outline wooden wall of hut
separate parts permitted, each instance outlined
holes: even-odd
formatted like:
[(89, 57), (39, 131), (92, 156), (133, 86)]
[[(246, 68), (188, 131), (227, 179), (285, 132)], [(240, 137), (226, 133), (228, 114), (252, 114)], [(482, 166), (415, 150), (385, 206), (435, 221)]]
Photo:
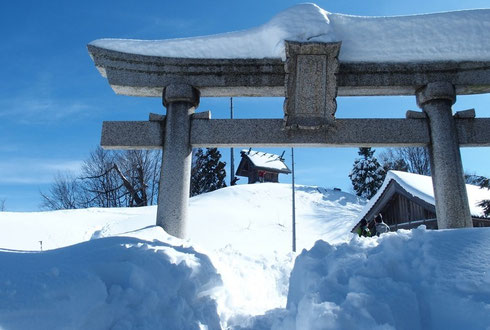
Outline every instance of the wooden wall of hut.
[(412, 200), (400, 194), (394, 194), (390, 202), (386, 204), (385, 208), (381, 211), (384, 220), (387, 224), (391, 226), (409, 222), (414, 221), (426, 219), (435, 219), (436, 215), (434, 211), (428, 209), (416, 203)]

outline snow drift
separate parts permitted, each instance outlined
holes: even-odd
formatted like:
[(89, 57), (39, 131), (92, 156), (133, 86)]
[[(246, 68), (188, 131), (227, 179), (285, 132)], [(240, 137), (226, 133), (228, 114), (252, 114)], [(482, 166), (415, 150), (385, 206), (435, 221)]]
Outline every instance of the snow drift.
[(257, 329), (468, 329), (488, 329), (490, 322), (490, 228), (429, 231), (422, 227), (411, 231), (404, 230), (383, 235), (379, 238), (360, 239), (356, 237), (349, 242), (334, 246), (319, 240), (311, 250), (302, 252), (297, 258), (290, 279), (287, 309), (274, 311), (251, 320), (246, 328)]
[[(197, 252), (191, 247), (174, 246), (157, 240), (151, 242), (129, 237), (112, 237), (81, 243), (73, 246), (41, 253), (0, 252), (0, 263), (2, 267), (0, 274), (0, 328), (11, 329), (199, 329), (201, 325), (217, 330), (220, 326), (216, 302), (210, 295), (213, 288), (221, 287), (221, 279), (207, 256)], [(159, 238), (163, 240), (166, 235), (160, 228)]]
[[(3, 266), (0, 273), (0, 328), (15, 329), (30, 329), (33, 323), (48, 329), (52, 325), (77, 329), (92, 328), (131, 328), (152, 329), (161, 327), (193, 329), (199, 324), (214, 329), (217, 314), (222, 326), (233, 320), (241, 324), (252, 315), (262, 314), (271, 309), (285, 306), (290, 273), (295, 255), (291, 253), (291, 185), (265, 184), (234, 186), (191, 198), (190, 207), (189, 240), (183, 241), (167, 235), (158, 227), (154, 226), (156, 207), (120, 209), (92, 209), (23, 213), (0, 212), (0, 258)], [(297, 186), (297, 227), (299, 248), (309, 248), (320, 238), (333, 242), (344, 242), (350, 239), (350, 230), (363, 201), (351, 194), (317, 187)], [(177, 311), (160, 312), (175, 303)], [(147, 295), (152, 301), (141, 301)], [(40, 240), (44, 251), (40, 253)], [(156, 306), (148, 308), (147, 302)]]
[[(306, 186), (298, 187), (298, 233), (303, 251), (297, 256), (290, 252), (290, 184), (257, 184), (231, 187), (191, 199), (190, 240), (184, 241), (168, 236), (160, 227), (150, 226), (155, 220), (155, 208), (125, 209), (98, 209), (29, 213), (0, 213), (0, 329), (48, 329), (59, 328), (82, 329), (221, 329), (486, 329), (490, 324), (490, 228), (429, 231), (422, 227), (411, 231), (402, 230), (372, 238), (359, 238), (349, 232), (356, 221), (356, 215), (362, 208), (361, 201), (347, 193)], [(40, 239), (47, 240), (49, 251), (39, 252)]]

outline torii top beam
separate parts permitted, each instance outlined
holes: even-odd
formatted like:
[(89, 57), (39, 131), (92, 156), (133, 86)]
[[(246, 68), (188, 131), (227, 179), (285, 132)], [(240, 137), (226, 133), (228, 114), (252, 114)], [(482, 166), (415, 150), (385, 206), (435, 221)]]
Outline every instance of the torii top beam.
[(291, 8), (277, 15), (266, 24), (250, 30), (206, 37), (156, 41), (106, 39), (96, 40), (87, 46), (97, 67), (117, 94), (160, 97), (164, 87), (174, 83), (186, 83), (198, 88), (203, 96), (285, 96), (285, 40), (304, 42), (341, 42), (337, 82), (338, 96), (377, 95), (413, 95), (418, 88), (434, 81), (452, 82), (458, 94), (490, 93), (490, 10), (474, 10), (402, 17), (359, 17), (328, 13), (314, 4), (303, 4)]

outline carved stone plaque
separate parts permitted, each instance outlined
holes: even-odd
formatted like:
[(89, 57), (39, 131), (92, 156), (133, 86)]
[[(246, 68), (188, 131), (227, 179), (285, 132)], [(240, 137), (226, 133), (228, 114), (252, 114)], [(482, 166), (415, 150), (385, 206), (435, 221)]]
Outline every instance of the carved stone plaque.
[(338, 72), (338, 55), (340, 48), (340, 42), (332, 43), (306, 43), (292, 42), (286, 41), (286, 55), (287, 57), (285, 66), (286, 78), (285, 76), (286, 97), (284, 106), (285, 116), (285, 127), (296, 129), (316, 129), (325, 127), (334, 122), (334, 116), (336, 109), (337, 83), (335, 74)]

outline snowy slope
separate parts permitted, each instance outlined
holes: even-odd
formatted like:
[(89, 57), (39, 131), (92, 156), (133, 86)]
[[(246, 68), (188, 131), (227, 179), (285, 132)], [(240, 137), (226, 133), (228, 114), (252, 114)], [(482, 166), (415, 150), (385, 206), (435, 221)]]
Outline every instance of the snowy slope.
[[(284, 253), (290, 252), (292, 244), (291, 237), (292, 211), (291, 203), (292, 197), (290, 184), (265, 183), (264, 184), (244, 185), (225, 188), (217, 191), (192, 198), (190, 204), (190, 214), (189, 237), (193, 243), (208, 248), (216, 249), (229, 245), (242, 252), (253, 255), (257, 254)], [(332, 243), (347, 241), (350, 239), (349, 225), (353, 222), (361, 208), (362, 200), (348, 193), (307, 186), (296, 186), (297, 249), (310, 248), (319, 238)], [(216, 236), (220, 232), (227, 233), (217, 241)], [(218, 233), (212, 233), (215, 229)]]
[[(241, 252), (249, 254), (259, 254), (280, 252), (285, 254), (291, 250), (290, 234), (291, 230), (291, 185), (285, 184), (266, 183), (253, 185), (238, 185), (190, 198), (190, 212), (188, 230), (188, 236), (192, 244), (208, 249), (219, 249), (231, 244)], [(97, 238), (117, 235), (155, 225), (156, 206), (137, 208), (98, 208), (44, 212), (0, 212), (0, 248), (38, 251), (42, 240), (44, 250), (62, 247)], [(298, 249), (310, 248), (318, 238), (333, 243), (349, 240), (351, 223), (362, 207), (363, 200), (348, 193), (307, 186), (296, 186)], [(260, 240), (252, 246), (248, 242), (260, 232)], [(277, 244), (271, 242), (271, 238), (276, 238)]]
[(268, 312), (265, 316), (260, 316), (248, 320), (248, 328), (259, 329), (424, 329), (490, 329), (490, 228), (483, 228), (429, 231), (422, 227), (411, 231), (401, 230), (372, 239), (353, 238), (351, 242), (334, 246), (322, 241), (317, 242), (313, 249), (304, 252), (297, 258), (290, 280), (287, 308)]
[(382, 62), (469, 61), (490, 60), (490, 10), (484, 9), (406, 16), (384, 17), (365, 17), (330, 13), (314, 4), (299, 4), (279, 13), (268, 22), (258, 27), (247, 30), (202, 37), (162, 40), (101, 39), (93, 41), (91, 45), (122, 52), (156, 56), (187, 58), (285, 58), (284, 41), (321, 42), (341, 41), (342, 45), (339, 56), (340, 60), (346, 62)]
[[(184, 241), (169, 236), (160, 227), (152, 226), (156, 210), (152, 207), (136, 209), (99, 209), (30, 213), (0, 213), (0, 329), (220, 329), (466, 329), (488, 329), (490, 322), (490, 228), (430, 231), (420, 228), (410, 231), (401, 230), (373, 238), (360, 238), (349, 233), (362, 206), (354, 195), (307, 186), (297, 187), (298, 246), (306, 248), (297, 256), (290, 252), (290, 185), (274, 184), (257, 184), (231, 187), (191, 199), (190, 239)], [(39, 239), (50, 250), (39, 252)]]
[[(44, 250), (60, 248), (92, 239), (121, 235), (152, 242), (149, 246), (165, 244), (174, 246), (193, 247), (209, 256), (224, 285), (224, 290), (213, 296), (219, 303), (219, 313), (222, 319), (235, 318), (239, 315), (253, 315), (263, 313), (270, 309), (285, 306), (290, 273), (295, 255), (291, 253), (291, 185), (266, 183), (253, 185), (240, 185), (190, 198), (189, 240), (183, 241), (167, 235), (158, 227), (154, 227), (156, 207), (121, 209), (93, 209), (24, 213), (0, 212), (0, 248), (15, 250), (25, 250), (40, 251), (40, 240)], [(352, 237), (349, 231), (362, 206), (358, 198), (350, 194), (316, 187), (298, 186), (296, 195), (297, 203), (297, 222), (298, 250), (312, 247), (316, 240), (323, 239), (333, 243), (347, 241)], [(171, 251), (159, 249), (162, 258), (173, 258)], [(73, 254), (72, 246), (62, 250), (57, 250), (60, 255)], [(66, 292), (67, 297), (77, 297), (76, 287)], [(108, 282), (96, 272), (89, 275), (104, 283)], [(130, 241), (125, 245), (138, 246), (147, 244)], [(91, 241), (85, 244), (87, 250), (93, 249)], [(35, 264), (44, 269), (42, 258)], [(184, 267), (196, 271), (193, 263)], [(73, 274), (82, 270), (84, 266), (74, 269)], [(19, 268), (19, 272), (28, 272), (28, 268)], [(152, 271), (150, 264), (148, 270), (143, 267), (143, 271)], [(72, 274), (65, 280), (73, 281)], [(151, 249), (144, 247), (143, 252)], [(131, 300), (122, 300), (129, 304)], [(0, 327), (2, 314), (0, 309)], [(32, 277), (29, 281), (36, 282)]]

